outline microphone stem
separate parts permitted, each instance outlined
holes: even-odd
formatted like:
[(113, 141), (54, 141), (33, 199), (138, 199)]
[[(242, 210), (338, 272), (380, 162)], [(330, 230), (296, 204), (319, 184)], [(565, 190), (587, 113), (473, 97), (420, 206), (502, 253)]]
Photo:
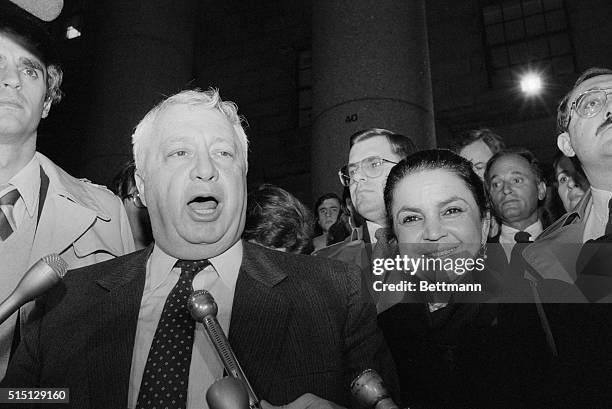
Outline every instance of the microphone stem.
[(202, 322), (223, 363), (226, 370), (230, 376), (243, 382), (249, 398), (249, 407), (252, 409), (261, 409), (258, 398), (256, 396), (241, 367), (238, 362), (227, 338), (215, 317), (209, 315), (204, 318)]
[(4, 321), (8, 319), (13, 313), (19, 309), (20, 305), (18, 298), (14, 296), (16, 291), (13, 291), (9, 297), (5, 301), (0, 304), (0, 324), (4, 323)]

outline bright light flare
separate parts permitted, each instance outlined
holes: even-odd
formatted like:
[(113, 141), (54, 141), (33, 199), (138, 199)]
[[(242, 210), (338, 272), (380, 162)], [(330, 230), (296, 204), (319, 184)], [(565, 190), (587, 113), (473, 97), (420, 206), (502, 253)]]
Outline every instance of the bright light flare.
[(527, 73), (521, 78), (520, 82), (520, 86), (523, 93), (529, 96), (538, 95), (542, 89), (542, 79), (540, 75), (536, 73)]

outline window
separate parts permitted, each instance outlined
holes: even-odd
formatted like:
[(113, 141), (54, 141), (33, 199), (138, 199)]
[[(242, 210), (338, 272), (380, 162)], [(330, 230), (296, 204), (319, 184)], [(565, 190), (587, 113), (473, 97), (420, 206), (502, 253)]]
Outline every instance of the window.
[(564, 0), (483, 0), (482, 14), (484, 26), (485, 43), (487, 48), (489, 72), (492, 86), (496, 88), (505, 87), (513, 80), (512, 76), (528, 67), (546, 71), (553, 75), (572, 73), (575, 69), (573, 48), (569, 34), (568, 19)]
[(311, 50), (303, 50), (298, 53), (298, 59), (297, 66), (298, 70), (297, 74), (298, 94), (298, 118), (299, 128), (311, 126), (312, 97), (312, 55)]

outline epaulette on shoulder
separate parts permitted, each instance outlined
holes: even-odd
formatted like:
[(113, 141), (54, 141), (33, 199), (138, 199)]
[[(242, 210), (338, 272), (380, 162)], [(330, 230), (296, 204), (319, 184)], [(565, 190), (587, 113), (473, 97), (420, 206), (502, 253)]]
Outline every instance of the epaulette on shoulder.
[(85, 183), (90, 186), (93, 187), (108, 191), (110, 192), (110, 190), (107, 186), (93, 183), (93, 182), (86, 178), (79, 178), (78, 180)]

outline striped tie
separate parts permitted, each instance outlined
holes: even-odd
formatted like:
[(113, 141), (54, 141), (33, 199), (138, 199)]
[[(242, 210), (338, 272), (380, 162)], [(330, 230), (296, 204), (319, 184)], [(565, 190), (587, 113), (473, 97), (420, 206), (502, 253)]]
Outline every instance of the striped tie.
[(20, 196), (20, 195), (17, 189), (13, 189), (0, 198), (0, 239), (4, 241), (13, 233), (13, 229), (8, 219), (12, 219), (12, 213), (14, 205)]

